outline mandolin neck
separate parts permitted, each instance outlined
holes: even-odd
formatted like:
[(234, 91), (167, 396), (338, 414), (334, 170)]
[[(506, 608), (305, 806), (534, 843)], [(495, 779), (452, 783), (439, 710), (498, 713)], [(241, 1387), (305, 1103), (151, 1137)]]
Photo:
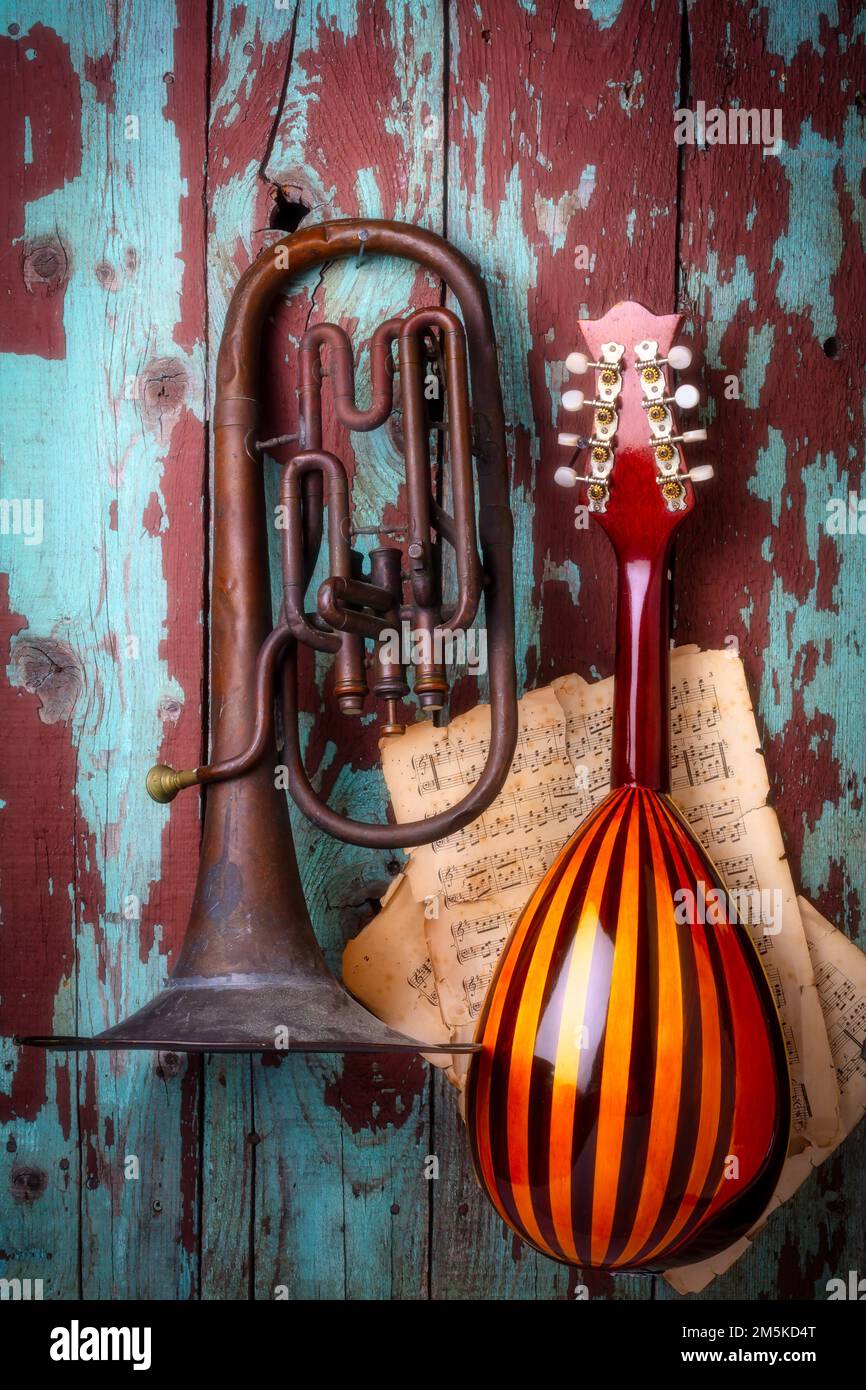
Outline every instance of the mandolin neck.
[(618, 555), (616, 642), (611, 787), (638, 785), (662, 792), (670, 790), (669, 709), (669, 570), (671, 537), (655, 555)]

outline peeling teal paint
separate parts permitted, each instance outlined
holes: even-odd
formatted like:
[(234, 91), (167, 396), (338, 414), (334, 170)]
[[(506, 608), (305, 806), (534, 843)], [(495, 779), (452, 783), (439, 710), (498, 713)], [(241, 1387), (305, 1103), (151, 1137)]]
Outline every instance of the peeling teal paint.
[(609, 29), (617, 22), (623, 6), (624, 0), (589, 0), (588, 10), (593, 20), (601, 30)]
[(536, 191), (534, 203), (536, 222), (539, 232), (547, 237), (554, 252), (560, 251), (565, 244), (568, 228), (575, 211), (575, 198), (573, 194), (565, 194), (555, 201), (544, 197)]
[[(780, 575), (773, 579), (768, 616), (770, 636), (761, 691), (761, 709), (770, 735), (782, 736), (794, 713), (794, 695), (800, 693), (806, 719), (832, 714), (832, 756), (839, 769), (839, 798), (827, 802), (812, 826), (806, 820), (802, 867), (805, 892), (817, 895), (827, 887), (834, 867), (842, 874), (844, 899), (856, 910), (858, 892), (862, 889), (862, 852), (848, 862), (851, 846), (865, 848), (861, 802), (866, 781), (866, 747), (862, 735), (862, 717), (856, 700), (839, 700), (839, 670), (859, 670), (863, 661), (862, 590), (866, 538), (859, 535), (834, 536), (839, 568), (829, 607), (818, 607), (818, 572), (807, 595), (788, 593)], [(834, 456), (818, 454), (801, 469), (805, 490), (804, 527), (809, 559), (817, 565), (819, 540), (826, 535), (827, 498), (848, 496), (848, 469), (838, 469)], [(804, 681), (802, 662), (811, 648), (820, 655), (809, 682)], [(765, 475), (762, 492), (770, 491), (775, 479)]]
[[(842, 230), (837, 200), (832, 190), (832, 180), (841, 155), (837, 147), (814, 132), (809, 118), (801, 127), (797, 147), (785, 143), (778, 155), (789, 186), (789, 214), (787, 230), (775, 242), (770, 269), (779, 271), (776, 297), (783, 310), (794, 315), (809, 311), (816, 337), (822, 340), (836, 332), (836, 316), (830, 284), (838, 269), (842, 248)], [(822, 195), (818, 191), (823, 187), (828, 191)]]
[(577, 196), (579, 205), (582, 209), (586, 209), (596, 185), (596, 166), (589, 163), (583, 170), (578, 183)]
[[(866, 251), (866, 196), (864, 192), (863, 169), (866, 150), (866, 120), (852, 103), (844, 129), (841, 158), (846, 192), (851, 201), (852, 215), (860, 230), (861, 248)], [(866, 8), (861, 16), (866, 29)]]
[(775, 335), (774, 324), (768, 323), (757, 330), (749, 326), (745, 361), (739, 376), (741, 401), (750, 409), (758, 409), (761, 391), (764, 383), (772, 352)]
[(837, 28), (839, 23), (838, 10), (835, 0), (807, 0), (797, 3), (793, 0), (763, 0), (761, 7), (767, 14), (767, 52), (780, 54), (788, 63), (792, 62), (800, 46), (808, 42), (816, 52), (823, 56), (825, 50), (819, 41), (822, 17), (826, 18), (830, 28)]
[(698, 306), (698, 311), (705, 321), (706, 342), (705, 357), (709, 366), (719, 369), (726, 365), (721, 358), (721, 341), (728, 326), (741, 304), (750, 302), (754, 291), (754, 278), (743, 255), (737, 255), (732, 270), (725, 275), (720, 269), (718, 252), (714, 248), (708, 252), (706, 270), (690, 264), (686, 270), (687, 297)]
[(570, 223), (578, 210), (583, 211), (587, 208), (595, 188), (597, 171), (595, 165), (587, 164), (581, 173), (576, 190), (564, 193), (557, 199), (546, 198), (537, 190), (534, 196), (534, 205), (536, 221), (539, 231), (548, 238), (554, 252), (561, 250), (565, 243)]
[(751, 625), (754, 612), (754, 600), (751, 595), (749, 590), (749, 586), (745, 585), (744, 587), (747, 594), (749, 594), (749, 602), (739, 610), (739, 614), (741, 621), (747, 632), (751, 631)]
[(772, 426), (768, 430), (768, 444), (757, 454), (754, 473), (747, 483), (749, 493), (770, 504), (772, 525), (777, 528), (780, 518), (782, 497), (786, 484), (786, 457), (787, 449), (784, 437), (780, 431)]
[[(537, 257), (522, 222), (522, 193), (519, 167), (513, 166), (500, 193), (488, 189), (488, 167), (485, 160), (485, 132), (489, 93), (482, 83), (480, 110), (475, 114), (462, 104), (463, 135), (454, 158), (449, 161), (449, 235), (457, 246), (476, 261), (487, 283), (500, 355), (506, 420), (513, 422), (508, 452), (514, 453), (513, 433), (520, 429), (528, 439), (533, 476), (528, 489), (512, 491), (515, 526), (515, 572), (523, 565), (531, 569), (534, 476), (540, 455), (526, 365), (533, 344), (528, 315), (528, 299), (537, 282)], [(516, 598), (516, 646), (519, 682), (525, 685), (529, 669), (526, 658), (532, 650), (538, 662), (540, 647), (540, 614), (534, 602), (531, 584), (518, 584)], [(508, 249), (507, 275), (501, 274), (498, 257), (503, 247)], [(472, 171), (463, 168), (467, 151), (475, 151)]]
[(619, 104), (629, 117), (635, 112), (642, 110), (645, 104), (644, 94), (641, 88), (643, 80), (642, 73), (636, 69), (628, 80), (620, 79), (616, 80), (610, 79), (605, 83), (608, 87), (617, 91)]
[(577, 604), (581, 586), (579, 566), (571, 558), (559, 563), (555, 563), (545, 556), (542, 581), (545, 585), (550, 582), (564, 582), (567, 586), (572, 603)]

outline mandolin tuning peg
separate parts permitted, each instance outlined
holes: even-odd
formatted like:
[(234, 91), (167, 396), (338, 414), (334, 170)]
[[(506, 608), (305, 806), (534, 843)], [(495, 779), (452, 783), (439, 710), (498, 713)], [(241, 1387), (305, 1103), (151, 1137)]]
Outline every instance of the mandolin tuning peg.
[(691, 364), (693, 355), (691, 349), (685, 345), (675, 345), (669, 349), (668, 356), (665, 360), (674, 370), (683, 370)]
[(673, 398), (675, 403), (682, 409), (691, 409), (697, 406), (700, 400), (700, 395), (698, 390), (695, 386), (688, 384), (682, 384), (676, 388)]
[(575, 375), (580, 375), (586, 372), (590, 364), (589, 358), (582, 352), (574, 351), (568, 355), (565, 361), (566, 367), (570, 374)]
[[(706, 429), (701, 428), (682, 432), (682, 434), (670, 436), (667, 442), (674, 443), (680, 443), (687, 444), (707, 441), (707, 433)], [(664, 441), (656, 439), (655, 443), (658, 444)]]
[(564, 392), (562, 398), (562, 405), (565, 410), (571, 412), (580, 410), (584, 404), (585, 396), (583, 391), (576, 389), (572, 389)]
[(688, 476), (693, 483), (698, 483), (712, 479), (715, 475), (715, 471), (712, 464), (701, 464), (694, 466), (688, 470)]
[(573, 488), (578, 481), (578, 475), (574, 469), (566, 466), (559, 466), (554, 473), (554, 482), (559, 486), (569, 488)]
[(583, 437), (579, 435), (571, 433), (559, 433), (557, 437), (557, 441), (561, 446), (576, 449), (583, 446)]

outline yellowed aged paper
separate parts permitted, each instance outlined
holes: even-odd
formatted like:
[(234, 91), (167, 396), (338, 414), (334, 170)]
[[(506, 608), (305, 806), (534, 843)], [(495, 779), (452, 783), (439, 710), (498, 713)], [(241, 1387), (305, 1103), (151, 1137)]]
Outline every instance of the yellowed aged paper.
[[(383, 1021), (412, 1038), (431, 1043), (451, 1041), (450, 1031), (443, 1022), (431, 963), (429, 959), (424, 932), (424, 904), (415, 902), (405, 877), (401, 874), (392, 883), (377, 915), (345, 948), (342, 965), (343, 979), (350, 992)], [(429, 1059), (448, 1066), (450, 1059), (446, 1053)]]
[[(521, 907), (565, 840), (594, 805), (594, 796), (576, 783), (566, 746), (566, 719), (551, 688), (529, 693), (520, 703), (517, 747), (503, 790), (485, 814), (461, 832), (412, 852), (406, 872), (414, 896), (426, 903), (425, 931), (443, 1018), (455, 1037), (470, 1036), (501, 950)], [(490, 712), (485, 708), (456, 719), (445, 731), (419, 725), (402, 739), (383, 745), (383, 767), (398, 819), (421, 818), (456, 803), (477, 779), (487, 755)], [(600, 775), (595, 799), (604, 793), (608, 774)]]
[[(452, 1029), (465, 1029), (476, 1021), (498, 957), (519, 911), (563, 844), (609, 787), (610, 711), (602, 702), (600, 718), (592, 711), (566, 714), (553, 686), (526, 695), (519, 705), (518, 741), (512, 766), (502, 791), (487, 812), (463, 831), (413, 851), (406, 871), (415, 896), (426, 901), (425, 930), (444, 1020)], [(399, 788), (395, 808), (399, 819), (420, 817), (454, 804), (476, 779), (486, 756), (490, 720), (485, 708), (483, 721), (469, 715), (455, 720), (447, 731), (418, 730), (412, 742), (402, 739), (383, 748), (383, 767), (388, 785)], [(589, 775), (575, 778), (573, 747), (576, 741)]]
[[(811, 1144), (795, 1153), (790, 1153), (768, 1208), (746, 1237), (711, 1259), (681, 1270), (669, 1271), (664, 1277), (680, 1293), (700, 1293), (714, 1278), (728, 1270), (749, 1248), (751, 1243), (773, 1213), (848, 1136), (866, 1111), (866, 955), (818, 912), (806, 899), (799, 897), (798, 904), (812, 962), (822, 1016), (824, 1036), (830, 1044), (839, 1099), (839, 1127), (833, 1140), (827, 1145)], [(811, 1041), (808, 1035), (803, 1044), (807, 1048)]]
[(805, 898), (799, 898), (801, 914), (813, 962), (818, 992), (834, 1063), (840, 1098), (840, 1133), (830, 1151), (851, 1132), (866, 1111), (866, 955), (846, 936), (825, 918)]
[(838, 1131), (838, 1095), (806, 938), (775, 810), (766, 805), (769, 786), (742, 662), (732, 653), (673, 653), (672, 667), (671, 732), (672, 794), (730, 890), (737, 890), (741, 917), (747, 922), (766, 971), (781, 1019), (792, 1083), (794, 1124), (793, 1152), (809, 1144), (830, 1144)]

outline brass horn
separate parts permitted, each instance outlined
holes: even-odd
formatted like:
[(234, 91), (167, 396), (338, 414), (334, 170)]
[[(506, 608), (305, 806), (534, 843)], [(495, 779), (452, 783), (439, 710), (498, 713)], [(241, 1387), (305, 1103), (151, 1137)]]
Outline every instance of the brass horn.
[[(349, 220), (311, 226), (271, 246), (245, 271), (232, 297), (218, 358), (214, 424), (215, 439), (211, 673), (212, 761), (188, 772), (157, 765), (146, 777), (151, 797), (168, 802), (185, 786), (207, 788), (197, 887), (182, 948), (166, 986), (144, 1008), (96, 1037), (29, 1037), (22, 1042), (56, 1048), (204, 1051), (470, 1051), (474, 1046), (438, 1048), (406, 1037), (368, 1014), (329, 972), (314, 934), (300, 884), (285, 793), (276, 786), (275, 700), (282, 686), (284, 746), (279, 756), (297, 805), (318, 827), (339, 838), (371, 848), (411, 847), (449, 835), (475, 819), (495, 798), (509, 770), (517, 735), (512, 578), (513, 529), (496, 350), (486, 292), (476, 269), (457, 251), (434, 233), (396, 222)], [(373, 825), (345, 818), (321, 802), (303, 768), (298, 725), (298, 651), (300, 645), (335, 655), (335, 696), (345, 714), (359, 715), (369, 691), (385, 703), (387, 732), (397, 732), (397, 703), (407, 692), (406, 671), (379, 648), (367, 667), (364, 644), (406, 620), (430, 635), (471, 625), (483, 592), (488, 645), (491, 727), (488, 759), (478, 780), (454, 808), (415, 823)], [(380, 325), (371, 342), (372, 403), (367, 410), (356, 406), (351, 346), (343, 328), (329, 324), (309, 328), (299, 347), (299, 426), (297, 438), (258, 439), (259, 344), (267, 313), (292, 279), (317, 264), (370, 252), (417, 261), (447, 285), (458, 303), (462, 320), (445, 307), (423, 308)], [(342, 461), (322, 447), (321, 354), (327, 351), (336, 416), (350, 430), (374, 430), (392, 414), (395, 344), (400, 381), (408, 507), (406, 555), (390, 544), (373, 551), (366, 577), (351, 546), (349, 479)], [(273, 626), (263, 468), (265, 452), (289, 441), (295, 451), (282, 468), (280, 496), (288, 520), (283, 535), (283, 603)], [(424, 382), (432, 360), (446, 381), (447, 417), (443, 423), (451, 469), (452, 516), (434, 495)], [(422, 709), (439, 710), (447, 697), (446, 671), (432, 642), (429, 659), (414, 668), (414, 693)], [(315, 612), (304, 611), (305, 596), (322, 542), (326, 507), (331, 575), (318, 589)], [(455, 550), (456, 604), (444, 606), (439, 552), (443, 540)], [(477, 482), (479, 554), (475, 533), (475, 478)]]

